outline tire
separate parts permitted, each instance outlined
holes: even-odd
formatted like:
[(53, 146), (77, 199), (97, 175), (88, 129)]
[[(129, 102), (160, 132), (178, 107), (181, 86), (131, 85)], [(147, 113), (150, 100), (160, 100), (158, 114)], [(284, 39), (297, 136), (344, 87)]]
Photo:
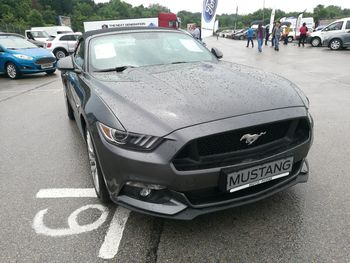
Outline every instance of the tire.
[(6, 72), (7, 76), (11, 79), (15, 79), (19, 78), (21, 74), (20, 73), (17, 68), (15, 64), (11, 62), (8, 62), (5, 67)]
[(317, 47), (321, 45), (321, 39), (319, 37), (315, 37), (311, 39), (311, 44), (313, 47)]
[(294, 38), (292, 36), (288, 36), (288, 41), (289, 43), (293, 42)]
[(51, 70), (46, 71), (45, 70), (46, 74), (51, 75), (55, 73), (56, 69)]
[(329, 44), (329, 48), (332, 50), (337, 50), (342, 49), (342, 41), (339, 39), (332, 39)]
[(54, 52), (54, 54), (57, 59), (58, 60), (63, 58), (67, 56), (69, 54), (66, 52), (67, 51), (61, 48), (58, 49), (57, 48)]
[(88, 155), (91, 174), (96, 194), (101, 201), (105, 203), (111, 202), (110, 201), (110, 197), (101, 171), (93, 143), (92, 137), (90, 133), (86, 127), (86, 142)]
[(241, 36), (240, 35), (239, 40), (244, 40), (244, 38), (245, 37)]

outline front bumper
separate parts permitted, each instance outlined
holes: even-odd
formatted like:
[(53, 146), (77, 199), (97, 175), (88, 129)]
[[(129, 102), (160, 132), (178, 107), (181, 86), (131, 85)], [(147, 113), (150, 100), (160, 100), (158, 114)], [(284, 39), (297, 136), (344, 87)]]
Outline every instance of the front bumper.
[(41, 65), (37, 64), (33, 61), (30, 61), (22, 60), (20, 61), (16, 61), (14, 62), (16, 66), (20, 73), (25, 74), (31, 74), (40, 73), (53, 70), (57, 68), (56, 67), (57, 62), (53, 62), (52, 65), (52, 67), (45, 68), (43, 69)]
[[(119, 148), (107, 142), (95, 126), (94, 130), (95, 144), (100, 164), (111, 198), (115, 203), (140, 212), (157, 216), (178, 219), (191, 219), (199, 215), (209, 213), (258, 201), (301, 182), (306, 182), (308, 178), (308, 171), (306, 157), (312, 142), (312, 131), (307, 141), (297, 146), (258, 160), (254, 160), (223, 167), (186, 171), (178, 171), (172, 163), (172, 159), (179, 150), (189, 141), (199, 137), (245, 127), (291, 118), (308, 117), (307, 110), (301, 106), (296, 108), (282, 109), (235, 117), (194, 126), (177, 131), (167, 136), (167, 140), (151, 153), (134, 152)], [(294, 156), (293, 170), (289, 176), (248, 188), (231, 194), (218, 190), (221, 169), (231, 168), (239, 170), (254, 165), (259, 165), (290, 156)], [(164, 186), (164, 190), (154, 190), (154, 195), (149, 198), (144, 198), (137, 195), (136, 190), (126, 186), (126, 182), (136, 182)]]

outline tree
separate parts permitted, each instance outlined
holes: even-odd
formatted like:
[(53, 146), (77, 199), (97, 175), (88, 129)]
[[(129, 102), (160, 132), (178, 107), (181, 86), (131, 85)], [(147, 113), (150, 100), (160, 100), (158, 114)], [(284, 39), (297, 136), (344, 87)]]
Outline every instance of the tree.
[(31, 25), (33, 27), (38, 27), (43, 26), (45, 25), (44, 20), (41, 14), (38, 10), (34, 9), (30, 11), (27, 17), (27, 23)]

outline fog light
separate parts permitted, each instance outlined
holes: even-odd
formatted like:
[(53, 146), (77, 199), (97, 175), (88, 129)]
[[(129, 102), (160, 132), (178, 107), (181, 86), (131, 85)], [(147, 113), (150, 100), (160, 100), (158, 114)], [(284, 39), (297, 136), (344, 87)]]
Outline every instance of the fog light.
[(141, 189), (139, 194), (141, 195), (139, 196), (146, 197), (147, 197), (151, 194), (152, 190), (148, 188), (143, 188)]
[(130, 181), (126, 182), (126, 185), (134, 187), (146, 189), (153, 190), (160, 190), (165, 189), (165, 187), (160, 185), (152, 184), (146, 184), (139, 182), (135, 182)]

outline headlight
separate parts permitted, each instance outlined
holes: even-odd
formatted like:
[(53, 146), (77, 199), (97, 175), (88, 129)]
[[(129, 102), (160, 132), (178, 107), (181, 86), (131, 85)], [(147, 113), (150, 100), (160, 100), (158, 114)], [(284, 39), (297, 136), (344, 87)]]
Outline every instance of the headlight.
[(155, 136), (141, 134), (133, 133), (124, 130), (114, 129), (107, 126), (101, 123), (98, 123), (98, 126), (105, 139), (109, 142), (120, 147), (140, 151), (151, 151), (161, 143), (163, 139), (159, 137)]
[(14, 57), (25, 60), (33, 60), (33, 57), (21, 54), (15, 54), (12, 56), (16, 56)]

